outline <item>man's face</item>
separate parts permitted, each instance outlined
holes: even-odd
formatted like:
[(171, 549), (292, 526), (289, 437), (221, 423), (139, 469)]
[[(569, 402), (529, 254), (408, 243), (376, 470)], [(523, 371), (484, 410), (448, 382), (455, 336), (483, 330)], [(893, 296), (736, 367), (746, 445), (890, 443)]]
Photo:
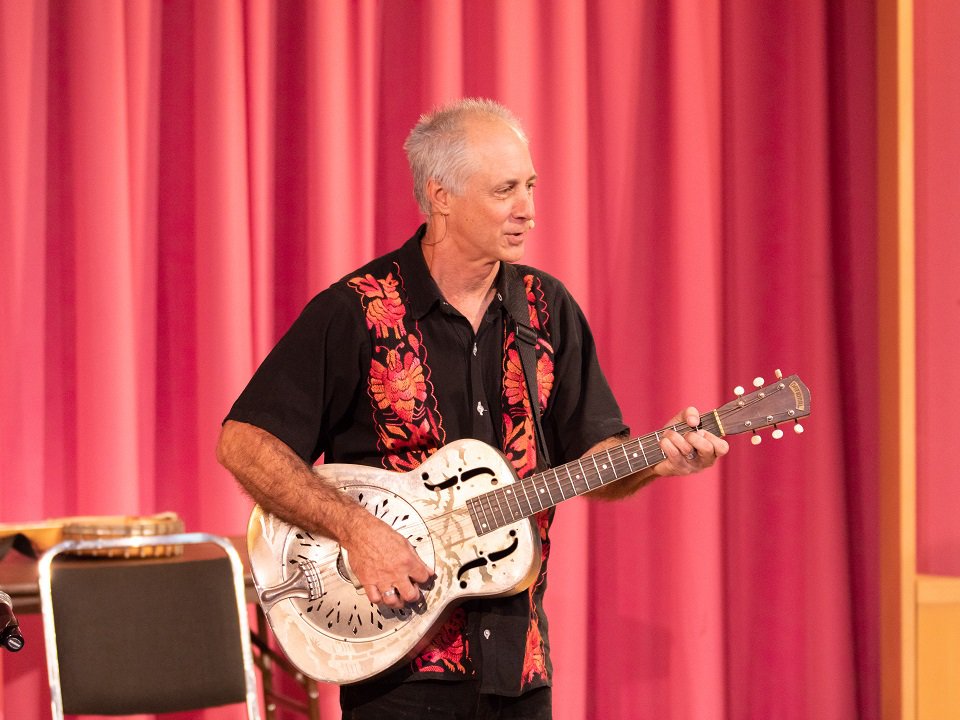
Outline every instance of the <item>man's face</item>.
[(512, 128), (500, 120), (483, 118), (469, 121), (468, 134), (472, 157), (478, 170), (469, 178), (462, 195), (451, 195), (446, 228), (448, 237), (456, 243), (466, 260), (498, 260), (514, 262), (522, 258), (525, 239), (535, 215), (533, 193), (536, 177), (528, 147)]

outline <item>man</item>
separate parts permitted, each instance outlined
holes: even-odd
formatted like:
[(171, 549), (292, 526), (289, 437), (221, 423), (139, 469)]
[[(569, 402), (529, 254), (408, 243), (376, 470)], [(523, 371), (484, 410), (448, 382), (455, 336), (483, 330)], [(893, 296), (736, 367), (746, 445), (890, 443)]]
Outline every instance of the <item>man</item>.
[[(371, 602), (395, 609), (417, 601), (432, 575), (407, 540), (338, 489), (310, 466), (323, 453), (327, 462), (366, 464), (400, 471), (411, 470), (447, 442), (470, 436), (501, 449), (521, 477), (531, 475), (539, 463), (532, 413), (509, 304), (521, 297), (536, 333), (537, 397), (542, 419), (542, 438), (554, 466), (623, 442), (627, 429), (597, 362), (592, 336), (580, 308), (558, 280), (533, 268), (517, 265), (534, 222), (534, 187), (537, 179), (524, 132), (511, 112), (490, 100), (460, 100), (421, 118), (404, 145), (413, 171), (415, 197), (428, 220), (403, 247), (357, 270), (315, 297), (260, 367), (224, 422), (217, 456), (263, 509), (305, 530), (333, 538), (348, 551), (351, 567)], [(372, 681), (343, 687), (341, 698), (345, 718), (551, 718), (551, 667), (543, 602), (552, 509), (536, 515), (545, 561), (532, 588), (509, 598), (472, 600), (458, 608), (418, 657)], [(702, 430), (683, 434), (666, 430), (661, 441), (663, 462), (591, 493), (610, 498), (627, 496), (656, 476), (689, 474), (710, 466), (728, 450), (724, 441)], [(670, 422), (699, 425), (698, 411), (689, 407)]]

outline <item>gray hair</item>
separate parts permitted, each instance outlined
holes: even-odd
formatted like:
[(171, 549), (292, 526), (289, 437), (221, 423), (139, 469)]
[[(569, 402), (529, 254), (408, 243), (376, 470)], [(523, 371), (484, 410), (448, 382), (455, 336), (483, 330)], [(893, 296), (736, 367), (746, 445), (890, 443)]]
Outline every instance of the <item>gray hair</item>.
[(514, 130), (526, 144), (528, 139), (517, 117), (499, 102), (483, 98), (464, 98), (444, 105), (427, 114), (422, 115), (406, 139), (404, 146), (413, 176), (415, 197), (422, 212), (428, 215), (432, 212), (426, 189), (427, 183), (432, 178), (454, 194), (462, 194), (468, 179), (477, 169), (468, 148), (466, 120), (473, 117), (483, 117), (502, 120)]

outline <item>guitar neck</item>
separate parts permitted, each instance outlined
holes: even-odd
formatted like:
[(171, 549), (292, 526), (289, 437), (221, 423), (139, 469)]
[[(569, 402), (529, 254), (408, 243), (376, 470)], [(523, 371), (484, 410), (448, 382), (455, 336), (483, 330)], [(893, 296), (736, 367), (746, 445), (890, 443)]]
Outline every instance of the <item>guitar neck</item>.
[[(562, 465), (472, 498), (467, 503), (477, 534), (482, 535), (552, 507), (563, 501), (592, 491), (663, 461), (666, 457), (659, 446), (664, 430), (671, 429), (682, 434), (694, 430), (683, 422), (628, 441), (623, 444)], [(798, 421), (810, 413), (810, 391), (796, 374), (785, 378), (777, 371), (777, 381), (761, 388), (762, 380), (758, 378), (755, 383), (758, 389), (748, 394), (737, 388), (737, 399), (701, 416), (701, 423), (697, 429), (704, 429), (719, 437), (756, 431), (773, 425), (775, 438), (783, 435), (777, 424), (793, 422), (796, 433), (804, 430)]]
[[(693, 430), (690, 426), (680, 423), (628, 441), (622, 444), (567, 463), (472, 498), (467, 504), (479, 535), (484, 534), (529, 517), (569, 499), (585, 494), (663, 461), (666, 457), (659, 444), (664, 431), (668, 429), (683, 433)], [(716, 410), (702, 416), (699, 427), (719, 436), (724, 433)]]

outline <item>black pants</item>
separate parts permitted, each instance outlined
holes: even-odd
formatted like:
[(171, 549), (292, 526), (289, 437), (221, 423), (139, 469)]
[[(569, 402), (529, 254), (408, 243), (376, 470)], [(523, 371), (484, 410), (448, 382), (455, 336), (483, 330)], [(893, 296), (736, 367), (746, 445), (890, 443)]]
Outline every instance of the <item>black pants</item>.
[(537, 688), (518, 697), (506, 697), (479, 693), (479, 681), (452, 681), (421, 680), (382, 688), (370, 685), (348, 686), (341, 688), (341, 704), (344, 720), (453, 720), (552, 720), (552, 696), (550, 687)]

